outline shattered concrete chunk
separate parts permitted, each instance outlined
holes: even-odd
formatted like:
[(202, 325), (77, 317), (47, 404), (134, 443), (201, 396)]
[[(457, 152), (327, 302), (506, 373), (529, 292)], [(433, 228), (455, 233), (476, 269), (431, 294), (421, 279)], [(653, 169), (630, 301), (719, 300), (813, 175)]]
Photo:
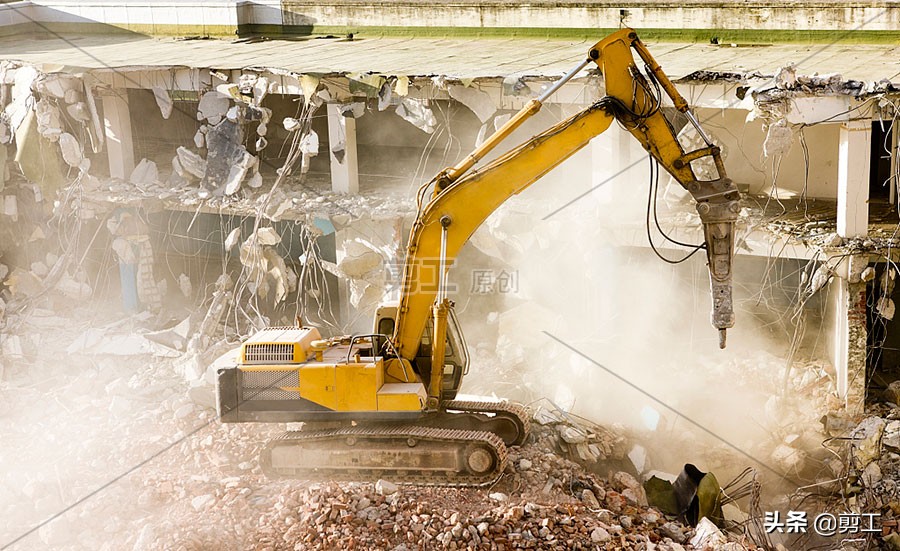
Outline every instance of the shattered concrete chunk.
[(202, 120), (206, 119), (211, 125), (217, 125), (225, 115), (229, 107), (229, 97), (217, 91), (211, 91), (206, 93), (202, 96), (198, 105), (198, 111), (197, 116), (198, 120)]
[(205, 146), (205, 139), (206, 131), (208, 127), (206, 125), (202, 125), (195, 134), (193, 140), (195, 145), (199, 150)]
[[(894, 420), (886, 424), (882, 439), (882, 445), (896, 452), (900, 451), (900, 421)], [(900, 388), (895, 387), (891, 390), (891, 386), (898, 384), (900, 382), (895, 381), (889, 388), (895, 396), (900, 392)]]
[(253, 85), (253, 101), (255, 105), (259, 106), (263, 100), (268, 94), (273, 83), (272, 83), (265, 77), (258, 77)]
[(881, 442), (886, 424), (885, 420), (877, 417), (869, 417), (860, 422), (850, 435), (853, 440), (852, 449), (852, 455), (860, 468), (863, 468), (881, 455)]
[(717, 549), (722, 545), (727, 544), (727, 539), (718, 527), (711, 521), (707, 517), (703, 517), (698, 523), (695, 529), (695, 534), (689, 543), (697, 549), (704, 549), (713, 548)]
[(228, 235), (224, 243), (225, 249), (227, 251), (231, 251), (240, 239), (241, 235), (241, 229), (239, 225), (233, 229)]
[(340, 114), (346, 118), (359, 118), (363, 116), (365, 112), (365, 104), (361, 102), (352, 102), (354, 103), (342, 104), (339, 106)]
[(281, 242), (281, 236), (271, 227), (262, 227), (257, 230), (256, 234), (259, 244), (273, 246)]
[(316, 156), (319, 151), (319, 140), (318, 135), (315, 131), (311, 130), (302, 137), (299, 146), (301, 152), (307, 156)]
[(158, 170), (156, 163), (143, 157), (131, 174), (129, 180), (132, 184), (139, 185), (147, 185), (156, 183), (159, 177)]
[(601, 527), (596, 527), (591, 533), (591, 541), (595, 543), (605, 543), (611, 540), (613, 538), (610, 534), (605, 528)]
[(489, 120), (497, 110), (490, 96), (486, 93), (477, 89), (458, 85), (454, 85), (449, 87), (449, 95), (456, 100), (468, 107), (479, 119), (483, 123)]
[(207, 169), (207, 161), (197, 154), (182, 146), (176, 149), (177, 158), (179, 165), (183, 170), (182, 176), (190, 175), (197, 179), (201, 179), (205, 176)]
[(502, 90), (504, 95), (521, 96), (530, 96), (534, 94), (525, 81), (524, 77), (511, 75), (505, 78), (502, 83)]
[(887, 320), (892, 320), (895, 314), (895, 305), (893, 301), (890, 297), (882, 296), (878, 301), (876, 305), (876, 310), (879, 315), (883, 318)]
[(775, 84), (776, 88), (784, 90), (791, 89), (795, 87), (797, 83), (796, 67), (792, 64), (788, 64), (779, 69), (775, 76)]
[(382, 86), (378, 94), (378, 111), (383, 111), (387, 109), (392, 103), (392, 92), (391, 83), (386, 81)]
[(430, 134), (434, 132), (437, 122), (435, 117), (431, 109), (425, 106), (424, 101), (414, 99), (408, 97), (403, 99), (396, 109), (397, 115), (425, 132)]
[(397, 77), (396, 83), (394, 89), (398, 96), (402, 97), (406, 97), (409, 92), (409, 87), (410, 81), (409, 76), (401, 75)]
[(262, 174), (255, 168), (247, 183), (249, 187), (256, 189), (261, 187), (263, 183)]
[(91, 120), (91, 115), (86, 104), (82, 102), (79, 102), (66, 106), (66, 112), (73, 118), (81, 122), (87, 122)]
[(291, 132), (295, 131), (301, 127), (301, 123), (297, 119), (289, 117), (283, 118), (283, 126), (286, 131)]
[(35, 112), (37, 119), (37, 125), (38, 131), (43, 137), (52, 142), (58, 141), (59, 137), (63, 132), (60, 112), (56, 105), (50, 99), (44, 98), (35, 103)]
[(397, 492), (399, 488), (396, 484), (379, 478), (375, 485), (376, 494), (384, 496), (391, 495)]
[(245, 150), (241, 159), (235, 164), (231, 168), (225, 183), (225, 195), (230, 196), (237, 192), (242, 182), (251, 168), (256, 165), (257, 158)]
[(77, 168), (79, 167), (84, 159), (82, 154), (80, 145), (75, 137), (68, 133), (61, 133), (58, 137), (60, 147), (63, 159), (70, 167)]
[(174, 105), (168, 91), (160, 86), (154, 86), (152, 89), (156, 102), (164, 119), (168, 120), (172, 112)]
[(781, 119), (768, 125), (766, 137), (763, 146), (763, 153), (765, 157), (778, 156), (784, 156), (790, 151), (793, 140), (793, 132), (785, 119)]
[(300, 87), (304, 97), (308, 103), (312, 103), (320, 82), (320, 78), (314, 75), (305, 74), (300, 76)]
[(385, 81), (385, 76), (374, 74), (359, 73), (348, 75), (349, 85), (349, 90), (351, 94), (363, 93), (370, 98), (376, 98)]
[(214, 189), (227, 183), (233, 167), (242, 162), (251, 162), (243, 159), (248, 153), (242, 144), (243, 136), (241, 125), (230, 120), (223, 120), (220, 124), (209, 127), (206, 138), (207, 150), (207, 169), (201, 185), (210, 189)]

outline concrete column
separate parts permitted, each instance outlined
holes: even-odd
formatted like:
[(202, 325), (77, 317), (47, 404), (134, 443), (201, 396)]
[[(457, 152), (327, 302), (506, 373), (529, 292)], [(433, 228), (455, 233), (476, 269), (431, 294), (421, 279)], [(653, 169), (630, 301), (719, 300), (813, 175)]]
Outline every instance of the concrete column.
[(836, 273), (829, 287), (829, 308), (833, 334), (832, 351), (832, 362), (835, 368), (837, 393), (843, 399), (846, 412), (851, 415), (863, 414), (866, 387), (867, 330), (866, 321), (866, 283), (859, 278), (860, 274), (867, 264), (868, 259), (867, 255), (853, 255), (840, 260), (835, 260), (831, 263), (837, 266)]
[(868, 223), (868, 209), (869, 173), (871, 146), (871, 120), (855, 120), (842, 123), (840, 129), (837, 206), (837, 233), (844, 237), (860, 237), (867, 235)]
[(339, 104), (328, 104), (327, 109), (331, 175), (333, 191), (341, 193), (357, 194), (359, 190), (356, 138), (356, 119), (349, 117), (344, 117), (341, 113)]
[[(860, 274), (867, 264), (869, 258), (865, 255), (854, 255), (837, 260), (832, 263), (837, 267), (830, 298), (833, 310), (833, 363), (836, 371), (838, 395), (843, 399), (847, 413), (855, 415), (863, 413), (866, 385), (867, 329), (866, 324), (866, 284), (860, 281)], [(869, 173), (871, 149), (871, 120), (855, 120), (842, 123), (840, 127), (837, 206), (837, 233), (844, 237), (865, 237), (868, 232)]]
[(135, 166), (134, 157), (134, 151), (131, 122), (126, 90), (119, 89), (116, 94), (103, 96), (102, 101), (106, 143), (108, 155), (110, 176), (125, 180), (129, 178)]

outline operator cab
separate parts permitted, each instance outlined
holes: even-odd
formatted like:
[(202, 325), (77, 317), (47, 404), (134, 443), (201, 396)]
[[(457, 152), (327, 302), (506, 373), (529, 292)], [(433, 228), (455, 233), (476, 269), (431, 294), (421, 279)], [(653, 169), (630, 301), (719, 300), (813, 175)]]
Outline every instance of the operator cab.
[[(452, 309), (448, 318), (448, 323), (446, 339), (442, 400), (451, 400), (456, 397), (463, 377), (468, 371), (469, 358), (467, 348), (454, 311)], [(428, 318), (417, 352), (416, 357), (412, 362), (414, 368), (426, 386), (431, 374), (431, 342), (433, 331), (433, 321)], [(381, 335), (390, 336), (394, 334), (397, 305), (385, 305), (378, 308), (375, 315), (375, 332)], [(379, 346), (383, 348), (383, 341)]]

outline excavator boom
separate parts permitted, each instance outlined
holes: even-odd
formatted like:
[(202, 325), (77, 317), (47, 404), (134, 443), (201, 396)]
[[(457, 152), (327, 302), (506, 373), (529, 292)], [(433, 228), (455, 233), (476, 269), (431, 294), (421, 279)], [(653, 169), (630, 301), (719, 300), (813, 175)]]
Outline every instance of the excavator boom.
[[(540, 98), (533, 100), (459, 164), (438, 174), (426, 188), (433, 188), (433, 197), (420, 209), (408, 241), (399, 309), (393, 340), (400, 356), (410, 360), (414, 358), (445, 274), (461, 248), (483, 221), (510, 197), (519, 193), (607, 129), (617, 119), (644, 147), (695, 199), (704, 229), (712, 292), (712, 323), (720, 332), (720, 346), (724, 347), (725, 330), (734, 324), (731, 289), (733, 246), (733, 226), (739, 210), (737, 187), (726, 177), (718, 146), (713, 145), (687, 104), (633, 30), (623, 29), (598, 42), (589, 52), (588, 58)], [(476, 171), (472, 170), (475, 164), (525, 121), (540, 110), (543, 100), (588, 63), (596, 63), (605, 78), (606, 96), (591, 106), (536, 136)], [(685, 152), (661, 108), (660, 87), (699, 132), (708, 146), (697, 151)], [(717, 180), (702, 181), (695, 176), (691, 163), (707, 157), (713, 158), (718, 174)], [(647, 77), (637, 68), (632, 51), (645, 63)]]

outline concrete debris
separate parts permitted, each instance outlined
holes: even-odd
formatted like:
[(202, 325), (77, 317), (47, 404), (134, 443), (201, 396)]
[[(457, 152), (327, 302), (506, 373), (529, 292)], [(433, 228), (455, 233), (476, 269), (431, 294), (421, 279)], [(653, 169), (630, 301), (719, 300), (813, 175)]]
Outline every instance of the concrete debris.
[(176, 150), (178, 164), (176, 169), (181, 168), (179, 174), (183, 177), (197, 181), (203, 179), (207, 170), (207, 161), (197, 154), (180, 145)]
[(168, 120), (171, 115), (174, 105), (174, 104), (167, 90), (159, 86), (155, 86), (151, 88), (163, 119)]
[(340, 114), (346, 118), (359, 118), (363, 116), (365, 112), (365, 104), (361, 102), (353, 102), (339, 105)]
[(502, 90), (504, 95), (530, 97), (534, 94), (525, 81), (524, 77), (512, 75), (505, 78), (502, 83)]
[(775, 86), (780, 89), (784, 90), (793, 89), (797, 83), (797, 78), (796, 69), (793, 64), (789, 64), (779, 69), (775, 76)]
[(424, 101), (406, 97), (402, 100), (396, 109), (397, 115), (425, 132), (430, 134), (434, 132), (437, 124), (436, 119), (431, 109), (426, 106)]
[(385, 81), (385, 77), (381, 75), (368, 73), (360, 73), (348, 75), (349, 85), (349, 90), (351, 94), (356, 94), (360, 93), (369, 98), (376, 98)]
[(232, 292), (233, 282), (226, 272), (217, 279), (210, 306), (204, 318), (188, 342), (187, 352), (198, 353), (209, 349), (215, 333), (232, 300)]
[[(900, 421), (892, 420), (886, 424), (882, 439), (882, 445), (894, 452), (900, 452)], [(896, 396), (897, 390), (894, 386), (895, 391), (892, 393)]]
[(375, 490), (378, 495), (385, 496), (391, 495), (397, 492), (399, 488), (396, 484), (383, 480), (378, 480), (375, 485)]
[(299, 144), (299, 148), (302, 154), (301, 163), (301, 174), (305, 174), (308, 172), (310, 165), (310, 159), (318, 154), (319, 150), (319, 139), (317, 133), (310, 129), (307, 133), (302, 136)]
[(393, 94), (391, 84), (388, 80), (382, 86), (378, 93), (378, 111), (383, 111), (393, 104)]
[(258, 169), (258, 164), (252, 171), (251, 175), (247, 182), (248, 186), (253, 189), (257, 189), (261, 187), (263, 183), (263, 179), (261, 174)]
[(66, 107), (66, 111), (70, 117), (80, 122), (85, 123), (91, 121), (91, 114), (87, 106), (84, 102), (78, 102), (67, 106)]
[[(206, 160), (207, 168), (201, 184), (208, 189), (215, 189), (226, 186), (231, 182), (233, 187), (240, 184), (240, 179), (234, 184), (231, 176), (243, 178), (246, 173), (246, 168), (255, 162), (255, 158), (248, 158), (249, 154), (242, 144), (243, 140), (243, 133), (240, 124), (229, 119), (222, 121), (219, 125), (210, 126), (206, 135), (207, 156)], [(245, 165), (234, 171), (235, 165)]]
[(727, 539), (718, 527), (711, 521), (705, 517), (700, 520), (695, 528), (695, 534), (690, 540), (690, 544), (696, 549), (717, 549), (727, 543)]
[(766, 137), (763, 146), (763, 153), (765, 157), (777, 156), (782, 157), (790, 151), (793, 140), (793, 132), (785, 119), (780, 119), (772, 123), (768, 124)]
[(199, 150), (205, 146), (205, 138), (208, 127), (207, 125), (202, 125), (195, 134), (193, 140), (195, 145)]
[[(34, 89), (43, 96), (49, 96), (58, 99), (65, 99), (72, 96), (70, 94), (78, 91), (80, 85), (78, 77), (61, 73), (53, 73), (51, 74), (44, 74), (37, 78), (34, 84)], [(73, 103), (73, 101), (67, 101), (67, 103)]]
[(871, 462), (881, 456), (881, 441), (885, 428), (886, 424), (885, 420), (877, 417), (867, 417), (851, 432), (850, 436), (853, 440), (852, 455), (858, 467), (864, 468)]
[(405, 97), (408, 95), (409, 91), (410, 80), (408, 76), (404, 75), (399, 75), (394, 86), (394, 91), (397, 95), (401, 97)]
[(22, 122), (17, 128), (15, 133), (16, 151), (15, 160), (27, 180), (40, 186), (49, 192), (54, 191), (64, 184), (64, 178), (61, 165), (62, 161), (59, 148), (55, 146), (40, 133), (38, 129), (37, 117), (33, 111), (28, 110)]
[(281, 236), (271, 227), (260, 227), (256, 233), (256, 237), (259, 244), (264, 245), (276, 245), (281, 242)]
[(36, 116), (38, 132), (46, 139), (51, 142), (57, 142), (63, 131), (63, 127), (60, 113), (56, 104), (49, 99), (43, 98), (36, 103), (34, 110)]
[(211, 125), (216, 125), (220, 123), (225, 115), (229, 108), (229, 96), (216, 91), (211, 91), (204, 94), (200, 99), (198, 106), (197, 119), (201, 121), (205, 119)]
[(79, 168), (86, 159), (82, 155), (81, 147), (76, 138), (70, 134), (64, 132), (59, 135), (57, 139), (58, 139), (63, 159), (71, 168)]
[(239, 226), (233, 229), (228, 235), (224, 242), (224, 246), (226, 251), (230, 252), (238, 242), (241, 236), (241, 227)]
[(315, 95), (320, 83), (320, 79), (316, 75), (305, 74), (300, 76), (300, 87), (304, 97), (309, 104), (313, 103), (313, 96)]
[(894, 316), (895, 312), (895, 305), (892, 299), (888, 297), (880, 297), (876, 305), (876, 310), (879, 316), (887, 320), (892, 320)]
[(193, 289), (190, 277), (183, 273), (178, 276), (179, 288), (185, 298), (191, 298), (193, 294)]
[(458, 85), (449, 86), (449, 93), (450, 97), (462, 103), (472, 111), (479, 119), (482, 123), (486, 123), (494, 114), (497, 110), (497, 108), (488, 94), (477, 89)]
[(257, 161), (257, 157), (244, 150), (241, 158), (236, 164), (232, 165), (225, 183), (225, 195), (230, 196), (237, 192), (250, 169), (256, 166)]
[(138, 185), (147, 185), (154, 184), (158, 181), (159, 177), (158, 169), (155, 162), (145, 158), (143, 158), (137, 165), (132, 172), (128, 180), (133, 184)]

